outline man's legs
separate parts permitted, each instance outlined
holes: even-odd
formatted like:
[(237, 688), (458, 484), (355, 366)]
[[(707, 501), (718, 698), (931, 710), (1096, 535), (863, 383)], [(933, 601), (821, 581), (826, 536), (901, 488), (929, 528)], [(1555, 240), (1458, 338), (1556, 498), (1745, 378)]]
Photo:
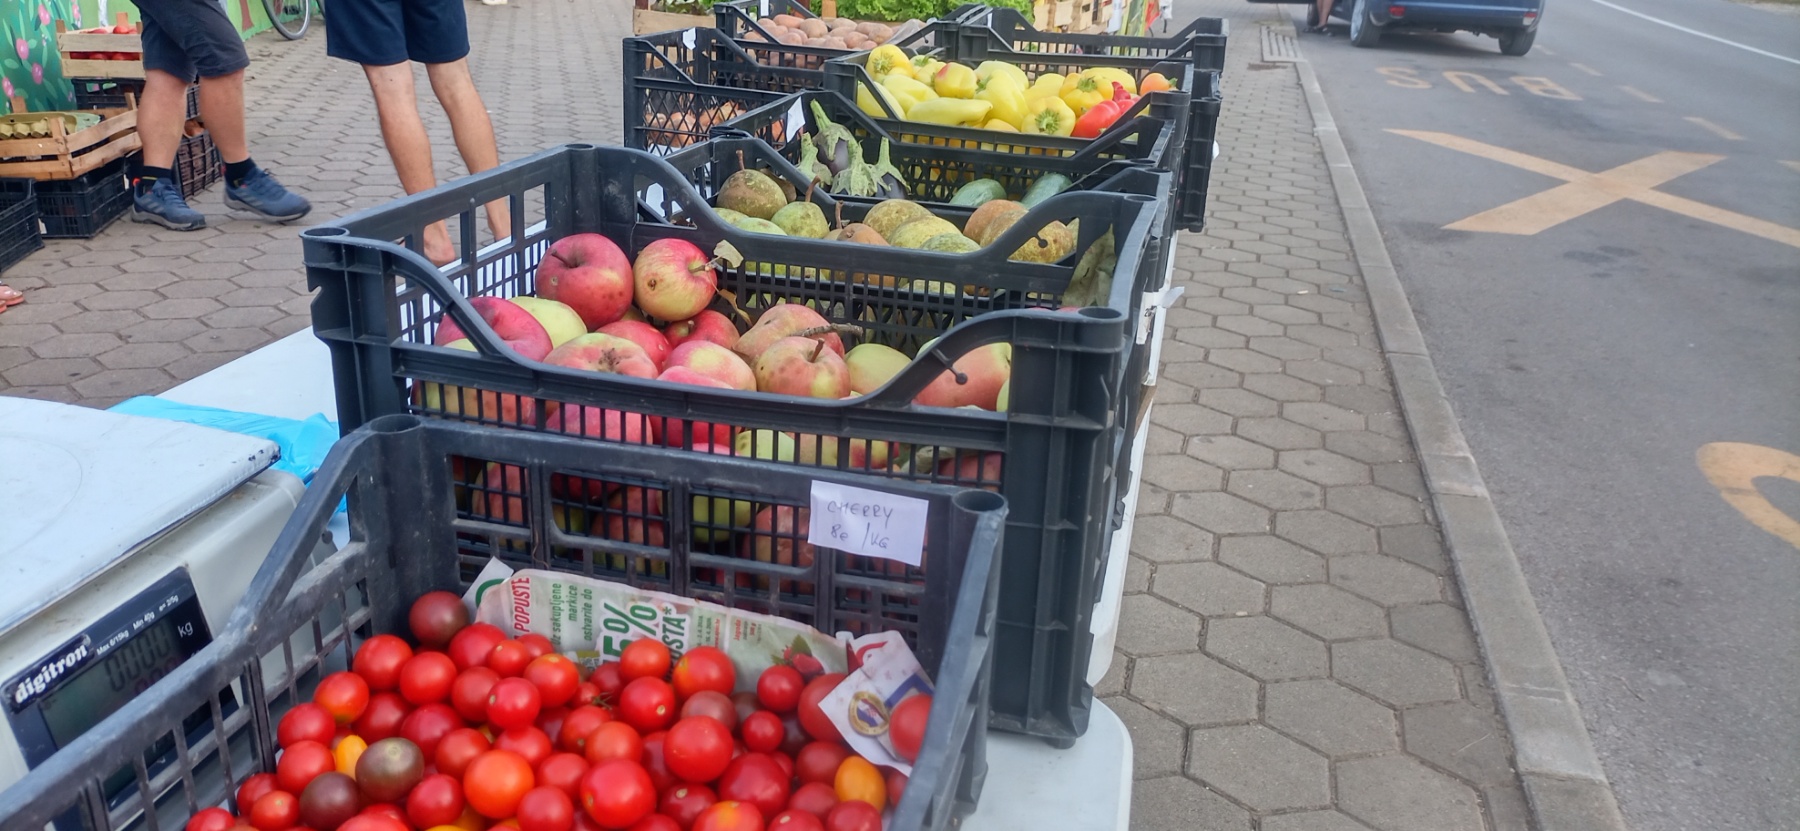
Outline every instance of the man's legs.
[[(427, 65), (428, 76), (434, 93), (448, 116), (459, 152), (471, 173), (478, 173), (495, 167), (498, 163), (497, 143), (489, 115), (472, 80), (466, 58), (451, 62)], [(490, 228), (496, 239), (504, 239), (511, 235), (510, 207), (506, 199), (487, 203), (486, 212)]]
[(157, 69), (147, 69), (144, 91), (139, 104), (137, 128), (142, 144), (142, 162), (145, 167), (166, 169), (172, 167), (178, 150), (186, 115), (186, 81), (168, 72)]
[[(375, 99), (383, 139), (405, 192), (411, 194), (430, 189), (436, 184), (430, 141), (418, 111), (411, 63), (403, 62), (385, 66), (363, 66)], [(425, 256), (435, 264), (448, 263), (456, 257), (445, 223), (440, 221), (425, 228), (423, 243)]]
[(200, 78), (199, 101), (202, 119), (220, 153), (222, 160), (229, 165), (241, 163), (249, 159), (245, 122), (244, 72), (240, 70), (226, 75)]

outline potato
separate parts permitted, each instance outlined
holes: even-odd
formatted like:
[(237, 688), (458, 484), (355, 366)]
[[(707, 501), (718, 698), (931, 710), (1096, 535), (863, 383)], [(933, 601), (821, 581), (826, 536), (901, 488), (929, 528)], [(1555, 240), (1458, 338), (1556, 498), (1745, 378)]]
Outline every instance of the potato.
[(825, 47), (827, 44), (827, 39), (822, 37), (818, 37), (816, 38), (808, 38), (804, 40), (804, 45), (812, 47)]
[(761, 32), (752, 29), (743, 33), (743, 39), (747, 41), (763, 42), (764, 38)]
[(854, 29), (859, 25), (856, 21), (845, 18), (833, 18), (828, 21), (828, 25), (832, 30), (847, 29)]
[(885, 44), (893, 38), (894, 32), (893, 28), (884, 24), (875, 24), (875, 29), (870, 35), (871, 39), (879, 43)]
[(844, 39), (837, 37), (829, 37), (824, 39), (823, 46), (830, 49), (846, 51), (850, 48)]
[(804, 19), (794, 15), (782, 14), (778, 14), (773, 17), (774, 21), (780, 25), (791, 29), (799, 27)]
[(801, 33), (793, 31), (788, 31), (779, 37), (780, 42), (787, 45), (805, 45), (806, 39)]
[(846, 49), (859, 51), (870, 48), (872, 42), (865, 36), (860, 33), (853, 32), (846, 35), (842, 38)]
[(882, 24), (873, 22), (863, 22), (855, 25), (856, 31), (868, 37), (873, 38), (879, 31), (882, 27)]
[(829, 32), (829, 27), (821, 20), (815, 18), (800, 21), (799, 28), (810, 38), (824, 38)]

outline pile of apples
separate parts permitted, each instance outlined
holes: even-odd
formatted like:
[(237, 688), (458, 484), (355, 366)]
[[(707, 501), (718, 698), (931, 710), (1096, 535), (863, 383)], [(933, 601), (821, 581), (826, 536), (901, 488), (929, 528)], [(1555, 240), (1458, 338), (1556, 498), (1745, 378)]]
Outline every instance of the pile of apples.
[[(899, 803), (908, 778), (892, 768), (879, 768), (851, 750), (818, 704), (844, 678), (808, 655), (795, 655), (741, 686), (731, 659), (716, 647), (693, 647), (675, 661), (666, 645), (651, 638), (631, 641), (617, 658), (587, 673), (538, 634), (509, 639), (497, 626), (471, 622), (460, 597), (435, 591), (416, 600), (409, 613), (412, 643), (394, 635), (374, 635), (354, 653), (350, 669), (325, 676), (311, 700), (285, 712), (276, 725), (280, 751), (273, 771), (249, 776), (235, 792), (236, 814), (219, 806), (199, 811), (184, 831), (482, 831), (492, 828), (556, 831), (882, 831), (884, 808)], [(892, 709), (889, 732), (898, 753), (910, 762), (920, 750), (932, 697), (914, 693)]]

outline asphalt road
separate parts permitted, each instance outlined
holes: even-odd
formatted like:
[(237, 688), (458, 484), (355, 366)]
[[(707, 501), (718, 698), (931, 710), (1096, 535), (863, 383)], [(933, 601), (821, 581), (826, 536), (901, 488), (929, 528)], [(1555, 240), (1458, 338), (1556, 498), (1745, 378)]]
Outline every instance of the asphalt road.
[[(1531, 584), (1629, 824), (1639, 831), (1795, 828), (1800, 803), (1800, 538), (1785, 542), (1727, 504), (1696, 461), (1701, 447), (1718, 441), (1750, 443), (1737, 472), (1800, 450), (1800, 64), (1749, 51), (1754, 48), (1800, 61), (1800, 16), (1708, 0), (1558, 0), (1548, 9), (1534, 51), (1520, 59), (1499, 56), (1495, 39), (1465, 35), (1388, 36), (1374, 51), (1353, 48), (1341, 23), (1333, 37), (1302, 35), (1469, 441)], [(1800, 481), (1766, 477), (1755, 482), (1776, 510), (1800, 519)], [(1742, 48), (1633, 16), (1615, 5), (1739, 44)], [(1566, 177), (1579, 182), (1500, 212), (1488, 211), (1563, 185)], [(1659, 204), (1608, 200), (1607, 194), (1643, 196)], [(1580, 178), (1626, 165), (1601, 180)]]

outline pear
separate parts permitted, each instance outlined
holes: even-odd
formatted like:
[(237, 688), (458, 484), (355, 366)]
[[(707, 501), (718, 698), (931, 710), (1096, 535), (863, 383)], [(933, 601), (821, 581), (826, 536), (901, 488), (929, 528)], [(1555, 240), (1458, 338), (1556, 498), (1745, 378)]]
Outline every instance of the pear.
[(747, 216), (737, 211), (724, 208), (715, 208), (715, 213), (724, 221), (729, 224), (736, 225), (739, 220), (748, 218)]
[(963, 230), (964, 235), (979, 242), (984, 241), (986, 228), (999, 216), (1012, 213), (1023, 213), (1026, 209), (1024, 205), (1016, 201), (1000, 199), (985, 202), (972, 213)]
[(1075, 237), (1068, 227), (1059, 221), (1052, 221), (1038, 231), (1037, 235), (1023, 243), (1008, 259), (1031, 262), (1050, 263), (1058, 262), (1074, 251)]
[(961, 234), (954, 223), (937, 216), (927, 216), (912, 220), (902, 225), (891, 234), (886, 236), (890, 244), (898, 247), (916, 249), (922, 248), (927, 240), (943, 234)]
[(931, 216), (930, 211), (918, 203), (905, 199), (888, 199), (877, 204), (865, 214), (863, 222), (882, 235), (885, 240), (902, 224), (914, 219)]
[(780, 225), (771, 221), (752, 217), (746, 217), (731, 224), (738, 228), (753, 233), (790, 236)]
[[(759, 171), (743, 168), (728, 177), (716, 200), (717, 207), (768, 221), (789, 201), (781, 187), (767, 175)], [(743, 154), (740, 150), (739, 157), (741, 166)]]
[(969, 253), (979, 250), (981, 246), (974, 241), (959, 233), (949, 232), (932, 237), (919, 247), (922, 250), (951, 253)]
[(789, 236), (818, 239), (823, 238), (831, 231), (830, 225), (822, 209), (811, 201), (813, 186), (809, 185), (805, 200), (792, 202), (778, 210), (771, 221), (782, 229)]

